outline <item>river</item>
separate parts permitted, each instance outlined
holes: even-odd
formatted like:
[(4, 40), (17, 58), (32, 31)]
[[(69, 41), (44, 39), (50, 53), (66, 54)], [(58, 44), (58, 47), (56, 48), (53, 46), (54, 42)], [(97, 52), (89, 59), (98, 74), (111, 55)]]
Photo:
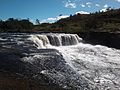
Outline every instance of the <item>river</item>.
[[(34, 67), (29, 67), (31, 70), (33, 74), (30, 75), (33, 77), (40, 78), (41, 74), (46, 77), (50, 81), (49, 83), (57, 84), (58, 85), (63, 88), (67, 89), (71, 89), (72, 88), (76, 90), (120, 90), (120, 49), (110, 48), (106, 46), (98, 45), (92, 45), (87, 43), (83, 43), (83, 40), (76, 34), (67, 34), (62, 33), (60, 34), (58, 33), (36, 34), (16, 33), (10, 34), (12, 33), (1, 33), (0, 36), (0, 46), (3, 48), (12, 48), (20, 50), (27, 50), (23, 52), (20, 52), (25, 55), (19, 59), (25, 64), (27, 62), (32, 66)], [(21, 74), (23, 74), (20, 72), (16, 72)]]

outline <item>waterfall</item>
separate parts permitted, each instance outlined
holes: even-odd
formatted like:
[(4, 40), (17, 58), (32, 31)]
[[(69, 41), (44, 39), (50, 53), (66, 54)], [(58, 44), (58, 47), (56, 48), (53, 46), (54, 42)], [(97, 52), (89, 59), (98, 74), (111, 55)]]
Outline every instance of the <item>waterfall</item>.
[(43, 48), (48, 46), (46, 45), (50, 45), (50, 43), (46, 35), (31, 35), (31, 37), (29, 39), (33, 41), (37, 46), (39, 48)]
[[(48, 34), (45, 36), (49, 39), (46, 39), (50, 42), (47, 44), (49, 44), (53, 46), (58, 46), (56, 47), (52, 47), (53, 49), (57, 49), (58, 51), (62, 53), (63, 57), (68, 65), (72, 67), (79, 75), (83, 76), (95, 86), (99, 89), (97, 90), (105, 90), (107, 89), (116, 90), (116, 85), (118, 90), (119, 87), (120, 89), (120, 77), (119, 79), (120, 71), (120, 61), (119, 63), (120, 57), (120, 50), (115, 49), (106, 47), (107, 46), (95, 45), (96, 46), (89, 44), (85, 44), (81, 42), (82, 39), (78, 36), (75, 34)], [(40, 41), (40, 38), (39, 39)], [(43, 41), (44, 43), (44, 40)]]
[(51, 46), (49, 45), (54, 46), (63, 46), (76, 45), (83, 40), (76, 34), (54, 34), (50, 33), (52, 34), (44, 34), (38, 35), (40, 34), (31, 35), (29, 39), (30, 40), (34, 42), (37, 46), (39, 48), (45, 48)]
[[(35, 74), (39, 78), (39, 74), (41, 74), (48, 78), (48, 80), (53, 81), (51, 82), (57, 84), (60, 86), (66, 88), (76, 88), (72, 90), (86, 90), (85, 88), (89, 86), (91, 87), (92, 85), (92, 89), (86, 89), (89, 90), (119, 90), (120, 88), (120, 50), (118, 49), (110, 48), (105, 46), (99, 45), (94, 45), (82, 43), (82, 39), (76, 34), (56, 34), (50, 33), (46, 34), (0, 34), (0, 45), (1, 47), (9, 52), (12, 50), (15, 50), (15, 54), (10, 54), (14, 56), (7, 55), (11, 57), (9, 61), (13, 63), (18, 64), (19, 67), (19, 63), (15, 63), (20, 60), (14, 59), (16, 60), (15, 62), (13, 58), (12, 57), (17, 55), (17, 58), (20, 54), (23, 58), (19, 57), (21, 62), (27, 65), (26, 62), (30, 65), (31, 65), (28, 71), (33, 71), (31, 76)], [(26, 70), (29, 68), (24, 68), (22, 69)], [(16, 50), (17, 52), (19, 54), (16, 54)], [(4, 60), (0, 62), (2, 63)], [(6, 63), (6, 67), (8, 63)], [(10, 65), (13, 66), (14, 68), (14, 65)]]

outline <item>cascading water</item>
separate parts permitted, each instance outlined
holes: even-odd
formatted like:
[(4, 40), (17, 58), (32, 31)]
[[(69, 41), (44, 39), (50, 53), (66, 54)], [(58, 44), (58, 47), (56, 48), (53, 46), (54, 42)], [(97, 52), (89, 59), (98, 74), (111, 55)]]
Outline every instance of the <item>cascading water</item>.
[[(94, 46), (89, 44), (85, 44), (79, 41), (83, 40), (76, 35), (72, 34), (50, 34), (52, 35), (48, 35), (48, 39), (46, 39), (51, 41), (48, 41), (52, 44), (50, 45), (60, 46), (58, 47), (49, 47), (47, 48), (51, 48), (59, 50), (62, 54), (67, 63), (77, 72), (82, 76), (84, 77), (93, 84), (93, 85), (98, 87), (99, 89), (100, 90), (108, 90), (106, 89), (116, 90), (120, 89), (120, 76), (119, 78), (120, 72), (120, 62), (119, 64), (120, 56), (120, 50), (118, 50), (99, 45)], [(71, 46), (72, 45), (74, 46)]]
[[(8, 38), (4, 37), (0, 39), (2, 41), (5, 47), (6, 43), (10, 45), (12, 45), (8, 43), (8, 40), (12, 42), (12, 44), (16, 44), (14, 46), (18, 45), (27, 48), (37, 47), (38, 51), (36, 53), (32, 53), (36, 49), (29, 50), (32, 52), (29, 57), (28, 56), (21, 59), (22, 61), (27, 62), (28, 62), (34, 66), (35, 66), (42, 71), (37, 71), (49, 78), (53, 83), (57, 83), (64, 88), (70, 89), (68, 88), (73, 88), (76, 90), (120, 90), (120, 50), (115, 49), (113, 48), (109, 48), (105, 46), (97, 45), (86, 44), (82, 43), (82, 39), (76, 34), (55, 34), (51, 33), (49, 34), (37, 34), (25, 35), (27, 34), (19, 35), (11, 35)], [(53, 50), (57, 50), (54, 54)], [(62, 55), (63, 59), (61, 57)]]
[(75, 45), (79, 43), (79, 42), (83, 40), (77, 36), (79, 35), (75, 34), (51, 34), (53, 33), (49, 34), (37, 35), (31, 35), (31, 37), (29, 39), (33, 41), (37, 46), (39, 48), (46, 48), (44, 47), (49, 48), (50, 44), (52, 46), (64, 46)]

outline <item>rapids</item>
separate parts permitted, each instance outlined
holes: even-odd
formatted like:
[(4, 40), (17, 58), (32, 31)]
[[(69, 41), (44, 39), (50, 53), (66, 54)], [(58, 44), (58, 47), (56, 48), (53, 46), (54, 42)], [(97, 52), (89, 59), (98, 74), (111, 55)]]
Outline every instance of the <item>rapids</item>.
[[(53, 37), (49, 40), (51, 40), (50, 43), (53, 39), (53, 43), (50, 45), (57, 45), (55, 46), (50, 46), (46, 48), (58, 49), (62, 54), (67, 63), (77, 72), (82, 76), (86, 78), (89, 81), (96, 86), (101, 90), (108, 90), (106, 89), (116, 90), (120, 89), (120, 50), (115, 49), (113, 48), (109, 48), (105, 46), (97, 45), (94, 46), (89, 44), (85, 44), (81, 42), (83, 40), (76, 35), (68, 34), (58, 34), (60, 35), (55, 34), (54, 36), (54, 34), (50, 36)], [(41, 48), (39, 45), (38, 46), (38, 48)], [(62, 37), (62, 36), (64, 36), (63, 40)], [(37, 39), (33, 38), (36, 39), (32, 41), (34, 41)], [(47, 41), (46, 37), (45, 40)], [(38, 44), (38, 42), (36, 43)]]
[[(60, 52), (65, 61), (65, 67), (70, 67), (70, 69), (63, 68), (66, 69), (66, 72), (56, 71), (41, 70), (41, 73), (49, 78), (51, 78), (55, 80), (54, 82), (56, 82), (61, 86), (65, 88), (69, 88), (69, 84), (68, 87), (64, 82), (65, 79), (69, 73), (73, 79), (72, 79), (69, 81), (73, 80), (74, 83), (72, 83), (73, 87), (77, 87), (78, 90), (86, 90), (85, 88), (79, 89), (82, 87), (78, 87), (81, 85), (76, 85), (81, 82), (79, 78), (78, 79), (79, 76), (87, 82), (87, 84), (90, 84), (90, 87), (95, 88), (92, 90), (120, 90), (120, 50), (100, 45), (95, 45), (87, 44), (83, 43), (81, 38), (76, 34), (57, 34), (49, 33), (47, 34), (33, 34), (25, 35), (27, 34), (17, 35), (10, 35), (10, 37), (1, 37), (0, 40), (5, 42), (0, 43), (9, 44), (8, 39), (10, 39), (12, 43), (17, 43), (17, 45), (22, 45), (25, 47), (29, 46), (33, 46), (40, 50), (43, 49), (51, 50), (54, 49)], [(49, 58), (50, 57), (39, 55), (34, 54), (32, 57), (26, 57), (21, 60), (26, 61), (32, 63), (35, 59), (36, 58), (42, 58), (41, 60), (45, 57)], [(71, 74), (70, 73), (69, 71), (69, 70), (73, 70), (75, 74)], [(66, 75), (64, 74), (62, 73), (66, 73)]]

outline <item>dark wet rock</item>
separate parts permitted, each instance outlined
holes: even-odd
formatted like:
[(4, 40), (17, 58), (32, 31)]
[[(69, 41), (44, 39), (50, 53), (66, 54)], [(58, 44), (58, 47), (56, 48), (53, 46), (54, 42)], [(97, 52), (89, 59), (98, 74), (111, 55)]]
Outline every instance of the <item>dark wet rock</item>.
[[(28, 90), (28, 89), (25, 88), (29, 88), (29, 90), (39, 90), (40, 89), (48, 90), (53, 89), (51, 90), (56, 90), (56, 88), (60, 90), (62, 90), (62, 88), (61, 87), (56, 84), (58, 83), (52, 83), (52, 81), (50, 82), (47, 77), (41, 74), (42, 69), (44, 69), (44, 66), (41, 66), (37, 67), (37, 62), (35, 62), (36, 64), (36, 66), (28, 61), (26, 62), (21, 59), (24, 57), (29, 57), (27, 53), (23, 51), (26, 51), (24, 50), (19, 50), (18, 52), (18, 48), (16, 51), (16, 49), (0, 48), (0, 79), (1, 77), (0, 82), (0, 89), (5, 90), (7, 90), (9, 87), (9, 90), (16, 90), (17, 86), (19, 88), (24, 88), (22, 89), (17, 89), (18, 90)], [(20, 85), (16, 85), (15, 82), (19, 84)], [(32, 89), (31, 86), (28, 85), (32, 85), (33, 87)], [(46, 52), (44, 51), (42, 50), (42, 52)], [(36, 85), (33, 83), (37, 83)], [(36, 86), (39, 85), (38, 87)], [(25, 53), (27, 54), (24, 54)], [(22, 84), (23, 83), (25, 84)], [(23, 85), (25, 86), (22, 86)]]
[(94, 45), (98, 44), (103, 45), (114, 48), (119, 49), (120, 49), (120, 41), (119, 43), (120, 39), (120, 33), (118, 32), (119, 33), (115, 32), (117, 33), (107, 32), (82, 32), (77, 34), (79, 35), (79, 36), (83, 38), (83, 41), (84, 39), (86, 43), (89, 43)]
[[(0, 89), (5, 90), (6, 90), (7, 86), (8, 88), (12, 88), (8, 90), (16, 90), (15, 88), (19, 87), (19, 85), (24, 89), (18, 89), (21, 90), (38, 90), (42, 89), (47, 90), (60, 90), (64, 89), (81, 90), (87, 89), (89, 90), (93, 88), (91, 83), (86, 80), (87, 79), (81, 76), (76, 72), (67, 64), (62, 55), (60, 52), (54, 49), (37, 49), (35, 45), (31, 42), (28, 40), (26, 40), (26, 37), (30, 37), (28, 36), (25, 37), (23, 34), (23, 37), (18, 35), (19, 36), (9, 35), (7, 36), (3, 34), (1, 37), (5, 40), (1, 40), (0, 45), (0, 77), (2, 81), (2, 78), (4, 82), (9, 82), (6, 84), (1, 81), (0, 82)], [(20, 41), (24, 41), (24, 43), (17, 43)], [(19, 84), (17, 85), (15, 83), (15, 82)], [(9, 85), (9, 83), (11, 84), (13, 85)], [(24, 83), (26, 84), (21, 84)], [(36, 83), (38, 84), (33, 84)], [(40, 85), (42, 84), (43, 86)]]
[[(69, 88), (67, 89), (76, 88), (82, 88), (82, 89), (86, 88), (90, 88), (88, 83), (85, 79), (81, 77), (68, 65), (67, 65), (62, 56), (58, 51), (51, 49), (52, 50), (43, 49), (39, 50), (28, 55), (27, 52), (25, 55), (24, 53), (25, 50), (18, 51), (14, 49), (2, 48), (0, 51), (0, 71), (7, 72), (8, 72), (15, 75), (21, 79), (35, 80), (39, 80), (40, 82), (38, 83), (45, 83), (46, 85), (53, 86), (58, 86), (58, 85), (63, 88)], [(10, 76), (8, 75), (8, 77), (12, 77)]]

